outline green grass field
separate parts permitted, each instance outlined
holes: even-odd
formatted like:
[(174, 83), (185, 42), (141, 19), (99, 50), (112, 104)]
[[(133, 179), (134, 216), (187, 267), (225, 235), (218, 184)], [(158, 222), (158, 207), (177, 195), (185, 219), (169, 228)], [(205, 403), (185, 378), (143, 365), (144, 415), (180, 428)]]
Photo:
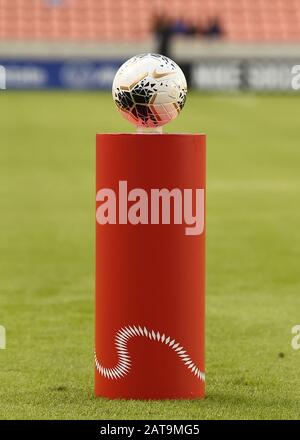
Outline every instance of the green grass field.
[(96, 132), (132, 131), (130, 125), (118, 115), (114, 108), (110, 94), (93, 93), (25, 92), (1, 92), (1, 122), (0, 233), (1, 258), (0, 273), (0, 323), (7, 329), (7, 350), (0, 350), (0, 419), (141, 419), (193, 419), (300, 418), (300, 352), (291, 349), (291, 326), (300, 323), (300, 152), (299, 96), (216, 95), (190, 94), (182, 115), (170, 125), (168, 131), (206, 132), (208, 136), (207, 248), (207, 398), (202, 401), (111, 401), (93, 398), (94, 266), (94, 142)]

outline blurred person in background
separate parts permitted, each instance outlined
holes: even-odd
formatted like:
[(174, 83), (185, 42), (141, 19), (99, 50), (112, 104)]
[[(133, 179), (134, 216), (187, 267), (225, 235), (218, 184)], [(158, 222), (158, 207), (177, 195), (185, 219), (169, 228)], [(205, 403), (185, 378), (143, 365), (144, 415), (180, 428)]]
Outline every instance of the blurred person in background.
[(154, 17), (153, 24), (153, 31), (155, 35), (157, 43), (157, 52), (161, 54), (169, 57), (170, 51), (170, 42), (172, 35), (172, 22), (163, 13), (162, 15), (158, 15)]
[(215, 17), (209, 18), (206, 26), (202, 30), (202, 34), (204, 37), (213, 38), (221, 38), (224, 34), (223, 27), (222, 27), (220, 19), (216, 16)]
[(157, 43), (157, 52), (168, 57), (170, 56), (170, 46), (173, 35), (194, 36), (200, 36), (210, 38), (221, 38), (224, 34), (219, 17), (213, 17), (209, 19), (206, 24), (202, 24), (194, 25), (181, 17), (175, 20), (170, 19), (164, 14), (154, 16), (153, 25), (153, 31), (155, 35)]

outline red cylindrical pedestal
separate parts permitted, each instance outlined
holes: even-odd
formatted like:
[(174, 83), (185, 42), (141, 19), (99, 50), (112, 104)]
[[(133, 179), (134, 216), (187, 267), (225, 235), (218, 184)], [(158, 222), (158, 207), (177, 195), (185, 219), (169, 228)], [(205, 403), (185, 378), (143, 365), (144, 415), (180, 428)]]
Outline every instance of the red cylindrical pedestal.
[(205, 135), (191, 134), (98, 134), (96, 149), (96, 332), (95, 365), (95, 395), (113, 398), (156, 399), (191, 398), (204, 397), (205, 384), (204, 369), (205, 265), (205, 228), (204, 221), (205, 179)]

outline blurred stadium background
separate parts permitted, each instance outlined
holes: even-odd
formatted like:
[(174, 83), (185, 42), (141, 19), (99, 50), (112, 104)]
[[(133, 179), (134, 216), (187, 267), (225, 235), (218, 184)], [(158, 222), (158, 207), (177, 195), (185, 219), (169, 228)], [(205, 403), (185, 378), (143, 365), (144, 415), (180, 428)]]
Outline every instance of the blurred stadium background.
[(223, 0), (173, 0), (169, 2), (162, 0), (115, 0), (0, 0), (0, 62), (7, 68), (7, 88), (28, 88), (109, 89), (117, 66), (131, 55), (151, 51), (164, 51), (182, 65), (192, 87), (199, 89), (215, 89), (290, 90), (291, 65), (297, 64), (299, 57), (300, 27), (300, 2), (296, 0)]
[[(7, 329), (7, 350), (0, 350), (0, 418), (195, 418), (299, 418), (299, 377), (300, 355), (290, 348), (291, 326), (299, 324), (300, 296), (299, 264), (300, 252), (299, 93), (291, 87), (291, 67), (300, 63), (300, 0), (113, 0), (0, 0), (0, 64), (6, 68), (6, 90), (0, 90), (0, 136), (1, 166), (0, 189), (0, 242), (2, 259), (0, 267), (0, 323)], [(116, 69), (127, 57), (147, 51), (164, 51), (184, 68), (190, 87), (186, 105), (180, 116), (167, 127), (166, 131), (191, 132), (204, 131), (208, 134), (207, 251), (207, 398), (202, 402), (112, 402), (93, 399), (94, 213), (94, 145), (96, 132), (113, 132), (134, 130), (116, 111), (109, 92)]]

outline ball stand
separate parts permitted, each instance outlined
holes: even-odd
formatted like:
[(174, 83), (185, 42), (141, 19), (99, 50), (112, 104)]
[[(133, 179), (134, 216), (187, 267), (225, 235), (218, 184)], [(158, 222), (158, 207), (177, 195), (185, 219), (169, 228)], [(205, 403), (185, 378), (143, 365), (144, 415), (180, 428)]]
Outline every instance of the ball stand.
[(97, 134), (96, 141), (96, 333), (95, 356), (95, 395), (110, 398), (139, 399), (184, 399), (203, 398), (205, 391), (204, 356), (205, 280), (205, 134), (164, 134), (148, 131), (136, 134)]

